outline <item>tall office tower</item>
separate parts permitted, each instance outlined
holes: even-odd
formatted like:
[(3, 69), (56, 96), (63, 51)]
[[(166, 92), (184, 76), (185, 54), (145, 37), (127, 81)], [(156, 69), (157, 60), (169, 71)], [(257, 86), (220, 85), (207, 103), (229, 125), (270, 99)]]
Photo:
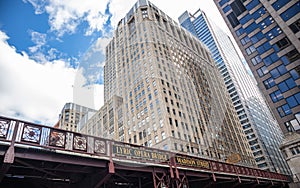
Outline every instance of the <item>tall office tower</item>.
[(106, 101), (114, 95), (122, 96), (124, 105), (125, 142), (170, 150), (176, 152), (183, 152), (221, 160), (230, 159), (239, 155), (241, 164), (255, 165), (251, 151), (237, 117), (220, 75), (206, 47), (193, 36), (182, 28), (172, 19), (147, 0), (139, 0), (127, 14), (118, 24), (113, 38), (106, 48), (105, 83), (105, 90)]
[[(289, 165), (295, 176), (297, 175), (300, 180), (300, 167), (299, 163), (300, 157), (300, 149), (293, 153), (289, 151), (294, 147), (298, 147), (300, 142), (300, 136), (294, 132), (300, 132), (300, 81), (299, 77), (300, 73), (300, 31), (300, 2), (296, 0), (271, 0), (267, 1), (251, 0), (214, 0), (225, 21), (239, 46), (244, 56), (258, 83), (259, 87), (263, 93), (284, 134), (289, 135), (285, 139), (293, 138), (291, 141), (285, 140), (284, 143), (289, 143), (287, 147), (283, 146), (283, 151), (287, 154), (286, 158)], [(298, 172), (294, 171), (298, 168)]]
[(77, 126), (80, 120), (86, 113), (91, 112), (96, 112), (96, 110), (89, 108), (73, 103), (66, 103), (63, 108), (60, 115), (59, 119), (58, 128), (64, 129), (66, 130), (73, 131), (77, 132)]
[(246, 135), (258, 167), (262, 169), (289, 174), (289, 168), (284, 159), (279, 148), (280, 145), (283, 139), (283, 135), (278, 124), (272, 115), (259, 90), (254, 81), (245, 68), (228, 35), (223, 31), (213, 22), (209, 20), (204, 12), (199, 9), (193, 15), (186, 11), (178, 18), (181, 25), (196, 36), (202, 42), (208, 47), (222, 76), (227, 89), (237, 113), (241, 124)]

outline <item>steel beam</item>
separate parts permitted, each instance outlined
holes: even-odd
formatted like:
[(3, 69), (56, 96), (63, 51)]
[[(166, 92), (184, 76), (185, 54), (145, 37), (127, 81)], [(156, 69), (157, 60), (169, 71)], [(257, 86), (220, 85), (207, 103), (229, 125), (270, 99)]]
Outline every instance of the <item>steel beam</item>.
[(62, 177), (55, 174), (51, 172), (49, 172), (43, 169), (41, 169), (30, 164), (23, 161), (19, 159), (15, 159), (16, 162), (25, 166), (27, 166), (35, 170), (46, 174), (54, 177), (63, 179), (65, 178), (62, 178)]
[(107, 160), (106, 159), (92, 158), (87, 157), (83, 155), (82, 156), (69, 154), (58, 153), (41, 149), (39, 149), (31, 150), (33, 149), (16, 148), (15, 153), (15, 157), (17, 158), (35, 160), (42, 161), (55, 162), (68, 164), (75, 165), (87, 166), (96, 167), (101, 167), (105, 168), (107, 164)]
[(0, 183), (1, 183), (5, 175), (8, 171), (11, 165), (12, 164), (7, 163), (3, 163), (1, 167), (0, 176)]
[(113, 174), (107, 173), (94, 187), (94, 188), (98, 188), (106, 182), (107, 182), (112, 175)]

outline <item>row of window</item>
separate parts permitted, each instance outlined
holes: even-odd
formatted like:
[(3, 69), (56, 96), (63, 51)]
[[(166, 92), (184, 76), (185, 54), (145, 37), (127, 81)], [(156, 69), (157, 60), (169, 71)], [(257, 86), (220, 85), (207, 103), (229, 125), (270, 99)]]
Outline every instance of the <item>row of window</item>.
[(285, 21), (289, 20), (291, 18), (300, 12), (300, 2), (298, 2), (296, 3), (289, 8), (287, 10), (280, 14), (280, 17)]
[(294, 80), (293, 81), (293, 77), (292, 79), (291, 77), (283, 81), (278, 84), (278, 87), (282, 93), (283, 93), (297, 86), (296, 85), (296, 84)]
[(272, 7), (277, 11), (285, 5), (291, 1), (289, 0), (279, 0), (275, 2), (272, 4)]
[(286, 99), (287, 102), (291, 108), (296, 107), (298, 105), (300, 105), (300, 93), (297, 93), (287, 98)]
[(286, 65), (281, 65), (275, 68), (270, 71), (271, 76), (275, 79), (279, 77), (287, 72), (287, 70), (285, 66)]
[[(283, 93), (297, 86), (296, 85), (296, 84), (293, 77), (291, 77), (287, 79), (278, 84), (278, 87), (282, 93)], [(269, 89), (276, 85), (273, 77), (271, 77), (263, 81), (264, 85), (266, 89)], [(299, 78), (298, 72), (297, 74), (296, 72), (295, 78)]]
[(300, 93), (296, 93), (298, 94), (295, 94), (287, 98), (286, 99), (287, 104), (285, 104), (277, 108), (277, 110), (280, 116), (282, 117), (286, 116), (290, 114), (292, 114), (291, 108), (295, 107), (296, 106), (300, 105)]
[(286, 127), (287, 130), (291, 132), (300, 130), (300, 113), (296, 113), (298, 114), (295, 114), (295, 118), (291, 120), (284, 123)]
[(290, 148), (290, 150), (293, 156), (294, 155), (300, 154), (300, 146), (297, 146)]
[(284, 38), (275, 43), (274, 48), (276, 52), (277, 50), (277, 52), (285, 48), (291, 44), (291, 43), (287, 37)]
[(279, 59), (278, 55), (275, 53), (273, 53), (267, 56), (267, 57), (263, 59), (264, 64), (267, 66), (269, 66), (274, 63), (278, 61)]
[(300, 30), (300, 19), (299, 19), (293, 23), (289, 26), (291, 30), (295, 33), (299, 32)]
[(269, 72), (266, 66), (262, 66), (261, 68), (257, 69), (257, 74), (258, 72), (259, 77), (261, 77), (265, 75)]

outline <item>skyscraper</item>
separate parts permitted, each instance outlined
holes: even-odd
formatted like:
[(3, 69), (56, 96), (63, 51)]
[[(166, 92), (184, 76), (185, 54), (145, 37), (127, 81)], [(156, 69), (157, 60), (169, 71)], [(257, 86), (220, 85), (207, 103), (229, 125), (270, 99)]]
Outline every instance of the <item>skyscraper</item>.
[(199, 9), (193, 15), (186, 11), (178, 18), (181, 25), (192, 33), (208, 47), (222, 76), (227, 89), (247, 138), (256, 161), (257, 166), (262, 169), (289, 174), (289, 168), (285, 161), (279, 148), (280, 145), (283, 139), (283, 135), (278, 124), (272, 115), (259, 90), (254, 81), (253, 77), (249, 75), (240, 58), (228, 35), (217, 26), (214, 22), (209, 20), (205, 13)]
[[(300, 142), (300, 135), (290, 136), (297, 133), (287, 133), (290, 132), (300, 132), (300, 81), (299, 77), (300, 73), (300, 42), (299, 37), (300, 25), (300, 2), (296, 0), (279, 0), (263, 1), (255, 0), (249, 1), (235, 0), (231, 1), (227, 0), (214, 0), (225, 21), (234, 37), (257, 81), (283, 132), (287, 135), (286, 139), (294, 137), (291, 141), (285, 140), (284, 144), (289, 142), (288, 147), (283, 147), (283, 152), (292, 154), (287, 156), (287, 160), (295, 176), (300, 179), (299, 164), (300, 156), (300, 152), (288, 152), (294, 147), (298, 147)], [(298, 169), (298, 173), (294, 169)]]
[(124, 108), (123, 114), (124, 122), (124, 137), (126, 142), (165, 149), (178, 152), (183, 152), (223, 160), (229, 159), (233, 155), (239, 155), (241, 164), (254, 165), (253, 156), (237, 117), (220, 75), (208, 50), (199, 40), (182, 28), (173, 20), (149, 1), (145, 0), (139, 0), (118, 24), (113, 38), (106, 48), (105, 81), (104, 91), (106, 103), (113, 95), (122, 96)]
[(281, 127), (284, 132), (300, 130), (299, 121), (300, 123), (300, 90), (299, 86), (300, 62), (300, 43), (299, 36), (300, 2), (295, 0), (291, 1), (282, 0), (276, 1), (265, 1), (261, 2), (257, 0), (243, 2), (239, 0), (234, 1), (230, 3), (226, 0), (219, 1), (215, 0), (216, 3), (245, 57), (259, 85), (267, 99)]

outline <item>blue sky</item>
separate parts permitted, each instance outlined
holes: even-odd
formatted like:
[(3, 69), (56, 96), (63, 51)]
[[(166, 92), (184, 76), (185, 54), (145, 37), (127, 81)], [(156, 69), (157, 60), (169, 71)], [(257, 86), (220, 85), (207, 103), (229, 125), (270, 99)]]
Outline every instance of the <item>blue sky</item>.
[[(111, 14), (109, 10), (109, 2), (106, 6), (105, 10), (100, 15), (107, 18), (104, 21), (103, 25), (105, 29), (101, 30), (102, 28), (98, 29), (94, 29), (91, 33), (87, 34), (86, 33), (89, 28), (89, 24), (87, 20), (83, 19), (76, 21), (77, 26), (74, 30), (60, 26), (51, 26), (49, 19), (49, 13), (43, 8), (38, 12), (37, 4), (35, 7), (33, 2), (28, 1), (6, 0), (2, 0), (0, 4), (1, 9), (0, 14), (0, 29), (9, 36), (8, 44), (16, 47), (18, 53), (25, 51), (29, 56), (31, 58), (37, 61), (42, 61), (42, 60), (38, 53), (42, 53), (48, 60), (52, 60), (60, 58), (66, 59), (71, 58), (71, 64), (75, 69), (77, 66), (76, 64), (81, 56), (93, 42), (104, 35), (109, 36), (111, 33), (111, 29), (110, 20)], [(47, 7), (47, 3), (43, 5)]]
[[(75, 102), (82, 103), (92, 95), (94, 96), (94, 107), (99, 108), (103, 103), (103, 67), (105, 63), (104, 48), (111, 38), (115, 27), (118, 22), (130, 9), (137, 0), (90, 0), (86, 1), (72, 0), (0, 0), (0, 111), (0, 115), (12, 117), (49, 125), (53, 125), (57, 122), (60, 112), (66, 102), (73, 102), (73, 95), (79, 97)], [(193, 12), (200, 8), (206, 12), (209, 17), (214, 19), (227, 29), (212, 0), (190, 0), (186, 1), (178, 0), (169, 1), (151, 0), (154, 4), (175, 20), (186, 10)], [(82, 85), (91, 84), (94, 89), (88, 93)], [(80, 87), (78, 91), (74, 88)]]

